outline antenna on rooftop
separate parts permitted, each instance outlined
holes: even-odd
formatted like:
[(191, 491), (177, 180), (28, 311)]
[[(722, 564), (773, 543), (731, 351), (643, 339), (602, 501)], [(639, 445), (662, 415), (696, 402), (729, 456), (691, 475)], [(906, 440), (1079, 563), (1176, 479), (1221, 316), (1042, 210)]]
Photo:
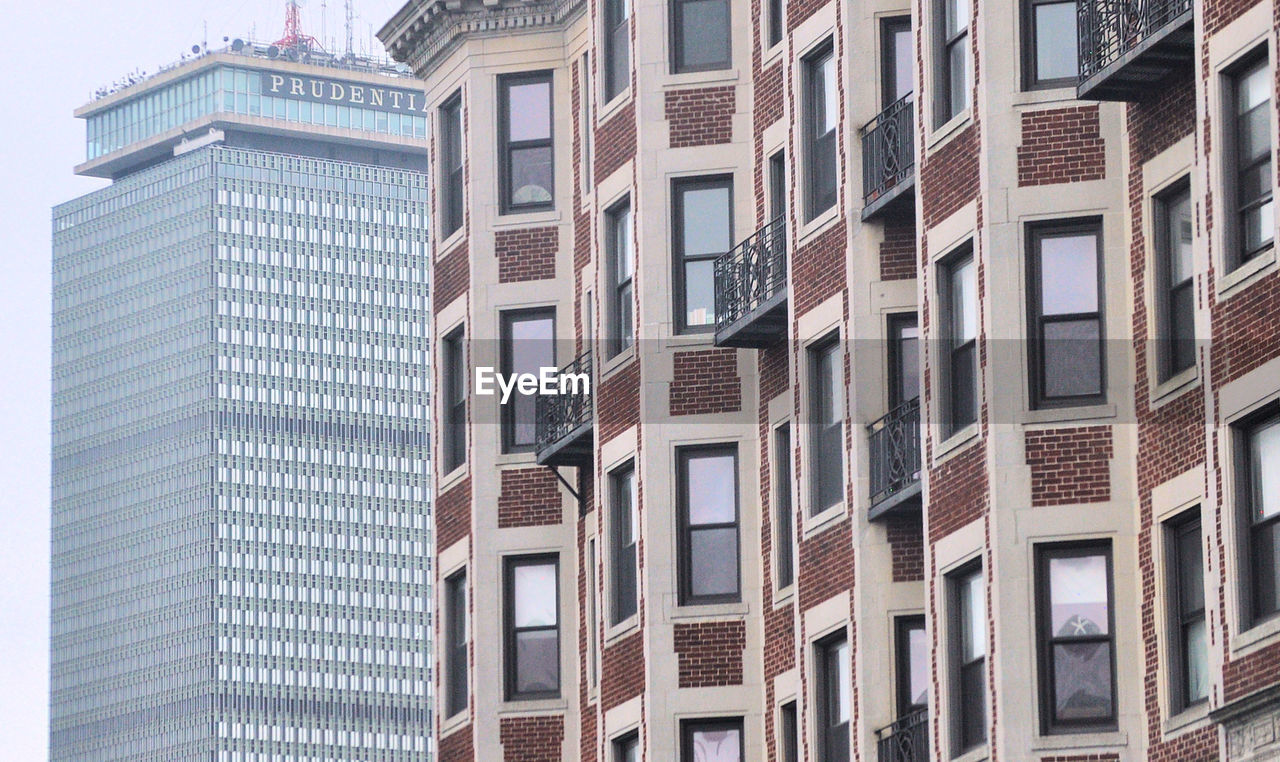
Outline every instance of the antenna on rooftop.
[(345, 0), (344, 4), (345, 8), (345, 23), (346, 45), (345, 52), (348, 57), (353, 56), (353, 42), (354, 13), (353, 0)]
[(286, 0), (286, 16), (284, 36), (274, 43), (276, 47), (293, 50), (308, 49), (314, 46), (321, 47), (313, 36), (302, 34), (300, 20), (300, 5), (299, 0)]

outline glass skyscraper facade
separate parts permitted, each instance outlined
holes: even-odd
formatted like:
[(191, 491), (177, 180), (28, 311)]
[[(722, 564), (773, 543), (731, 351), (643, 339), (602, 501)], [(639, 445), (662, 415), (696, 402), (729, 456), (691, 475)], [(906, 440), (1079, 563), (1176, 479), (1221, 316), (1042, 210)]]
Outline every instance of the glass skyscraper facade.
[(157, 162), (152, 158), (98, 191), (55, 208), (53, 216), (53, 549), (51, 759), (57, 760), (199, 760), (203, 762), (414, 761), (428, 758), (431, 696), (428, 346), (427, 175), (403, 137), (387, 151), (327, 138), (240, 133), (229, 115), (224, 138)]

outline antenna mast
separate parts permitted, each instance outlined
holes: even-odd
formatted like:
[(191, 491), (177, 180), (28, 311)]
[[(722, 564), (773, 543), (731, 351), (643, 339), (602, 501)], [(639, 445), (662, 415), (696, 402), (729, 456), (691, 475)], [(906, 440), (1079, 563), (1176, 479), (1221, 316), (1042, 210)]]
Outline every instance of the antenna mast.
[(314, 37), (302, 33), (300, 29), (300, 10), (298, 0), (286, 0), (286, 16), (284, 36), (274, 44), (279, 47), (296, 49), (309, 48), (313, 46), (320, 47)]
[(353, 0), (345, 0), (345, 22), (346, 44), (346, 56), (353, 56), (353, 33), (354, 17)]

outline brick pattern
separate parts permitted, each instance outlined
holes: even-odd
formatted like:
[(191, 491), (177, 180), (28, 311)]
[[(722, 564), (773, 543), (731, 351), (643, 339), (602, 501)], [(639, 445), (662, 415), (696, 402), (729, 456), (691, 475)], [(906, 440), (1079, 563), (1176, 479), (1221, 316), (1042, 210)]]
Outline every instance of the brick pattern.
[(670, 147), (676, 148), (730, 143), (732, 138), (732, 122), (735, 110), (735, 87), (731, 85), (667, 91), (665, 95), (665, 115), (668, 122)]
[(547, 715), (543, 716), (504, 717), (500, 721), (500, 738), (503, 748), (504, 762), (559, 762), (562, 757), (561, 749), (564, 738), (564, 719), (562, 715)]
[(679, 352), (674, 355), (674, 369), (673, 380), (669, 388), (669, 409), (672, 416), (734, 412), (741, 410), (741, 382), (737, 370), (737, 352), (732, 347), (701, 351)]
[(1280, 354), (1280, 274), (1272, 272), (1214, 307), (1211, 349), (1215, 388), (1251, 371)]
[(1094, 754), (1072, 755), (1065, 755), (1046, 757), (1042, 757), (1040, 762), (1117, 762), (1120, 758), (1117, 753), (1096, 753)]
[(920, 170), (919, 185), (924, 223), (926, 229), (940, 222), (978, 196), (979, 189), (978, 142), (978, 129), (976, 125), (971, 125), (950, 139), (939, 149), (924, 156)]
[(676, 624), (674, 628), (674, 648), (678, 657), (678, 684), (680, 688), (742, 685), (743, 681), (743, 654), (746, 636), (745, 622), (739, 621), (704, 622), (685, 624)]
[(784, 110), (783, 66), (776, 64), (761, 71), (754, 83), (754, 120), (757, 131), (762, 132), (764, 128), (783, 118)]
[(1111, 426), (1060, 428), (1027, 432), (1025, 441), (1026, 461), (1031, 471), (1032, 506), (1044, 506), (1083, 503), (1104, 502), (1110, 499), (1110, 463), (1113, 453)]
[(1102, 179), (1105, 175), (1105, 142), (1101, 135), (1098, 104), (1073, 107), (1023, 112), (1021, 119), (1021, 142), (1017, 150), (1019, 187), (1034, 186)]
[(1141, 165), (1194, 131), (1196, 106), (1194, 72), (1188, 71), (1170, 75), (1150, 88), (1148, 98), (1127, 110), (1127, 118), (1131, 150), (1130, 167), (1137, 170), (1141, 179)]
[(603, 180), (636, 154), (636, 137), (635, 108), (633, 100), (608, 118), (596, 131), (595, 174), (597, 181)]
[(916, 262), (917, 256), (915, 220), (905, 221), (887, 220), (884, 225), (884, 237), (879, 247), (880, 279), (886, 281), (913, 279), (917, 277)]
[(1204, 4), (1204, 14), (1205, 35), (1212, 35), (1237, 18), (1256, 3), (1256, 0), (1207, 0)]
[(851, 521), (846, 518), (839, 523), (799, 543), (798, 566), (798, 593), (800, 610), (804, 611), (842, 591), (852, 590), (854, 582)]
[(441, 739), (438, 745), (437, 759), (441, 762), (473, 762), (474, 758), (473, 730), (471, 726), (466, 726), (455, 731)]
[(846, 241), (846, 222), (842, 220), (796, 250), (792, 263), (792, 294), (795, 304), (793, 315), (799, 317), (831, 296), (844, 290), (847, 285), (845, 263)]
[(639, 364), (631, 360), (627, 365), (598, 384), (597, 409), (600, 430), (598, 444), (602, 445), (629, 427), (639, 422)]
[(602, 709), (606, 711), (642, 693), (645, 679), (644, 644), (642, 632), (638, 631), (623, 639), (604, 648), (601, 655), (601, 681), (600, 692)]
[(436, 496), (434, 508), (434, 517), (436, 536), (436, 547), (444, 550), (459, 540), (470, 535), (471, 527), (471, 481), (469, 475)]
[(469, 266), (468, 243), (464, 240), (435, 262), (433, 277), (433, 304), (436, 313), (464, 294), (469, 287)]
[(885, 522), (885, 526), (892, 559), (892, 581), (897, 582), (920, 581), (924, 579), (923, 524), (921, 516), (917, 515), (891, 517)]
[(498, 502), (498, 527), (503, 528), (554, 525), (562, 523), (564, 516), (563, 504), (558, 481), (549, 469), (542, 467), (509, 469), (501, 471), (501, 492)]
[(988, 499), (988, 477), (985, 467), (985, 442), (979, 441), (930, 471), (929, 542), (933, 543), (982, 516), (985, 511)]
[(559, 229), (556, 225), (537, 228), (522, 228), (497, 231), (495, 235), (495, 254), (498, 260), (499, 283), (508, 283), (555, 278), (556, 257), (559, 246)]

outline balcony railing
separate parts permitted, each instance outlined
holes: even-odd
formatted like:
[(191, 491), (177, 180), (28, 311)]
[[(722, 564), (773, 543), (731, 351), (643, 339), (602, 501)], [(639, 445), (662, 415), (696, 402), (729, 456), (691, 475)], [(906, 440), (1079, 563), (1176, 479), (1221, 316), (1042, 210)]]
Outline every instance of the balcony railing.
[(774, 343), (785, 335), (787, 278), (785, 217), (779, 216), (715, 261), (714, 270), (716, 322), (715, 342), (717, 346), (730, 346), (762, 348)]
[(592, 358), (589, 350), (559, 370), (560, 378), (586, 378), (587, 384), (563, 385), (568, 393), (538, 395), (536, 399), (536, 461), (542, 465), (581, 465), (591, 461), (594, 446), (593, 427), (593, 392)]
[(929, 762), (928, 709), (919, 709), (901, 718), (890, 725), (877, 730), (878, 762)]
[(871, 501), (870, 518), (880, 517), (918, 497), (920, 493), (920, 401), (917, 397), (904, 403), (868, 426), (870, 467)]
[(1079, 72), (1078, 97), (1096, 100), (1134, 100), (1174, 69), (1192, 64), (1194, 54), (1194, 36), (1191, 0), (1082, 0), (1078, 7)]
[(886, 108), (862, 129), (864, 207), (861, 219), (866, 220), (879, 214), (897, 210), (906, 211), (912, 208), (915, 169), (914, 162), (914, 94), (908, 94)]

